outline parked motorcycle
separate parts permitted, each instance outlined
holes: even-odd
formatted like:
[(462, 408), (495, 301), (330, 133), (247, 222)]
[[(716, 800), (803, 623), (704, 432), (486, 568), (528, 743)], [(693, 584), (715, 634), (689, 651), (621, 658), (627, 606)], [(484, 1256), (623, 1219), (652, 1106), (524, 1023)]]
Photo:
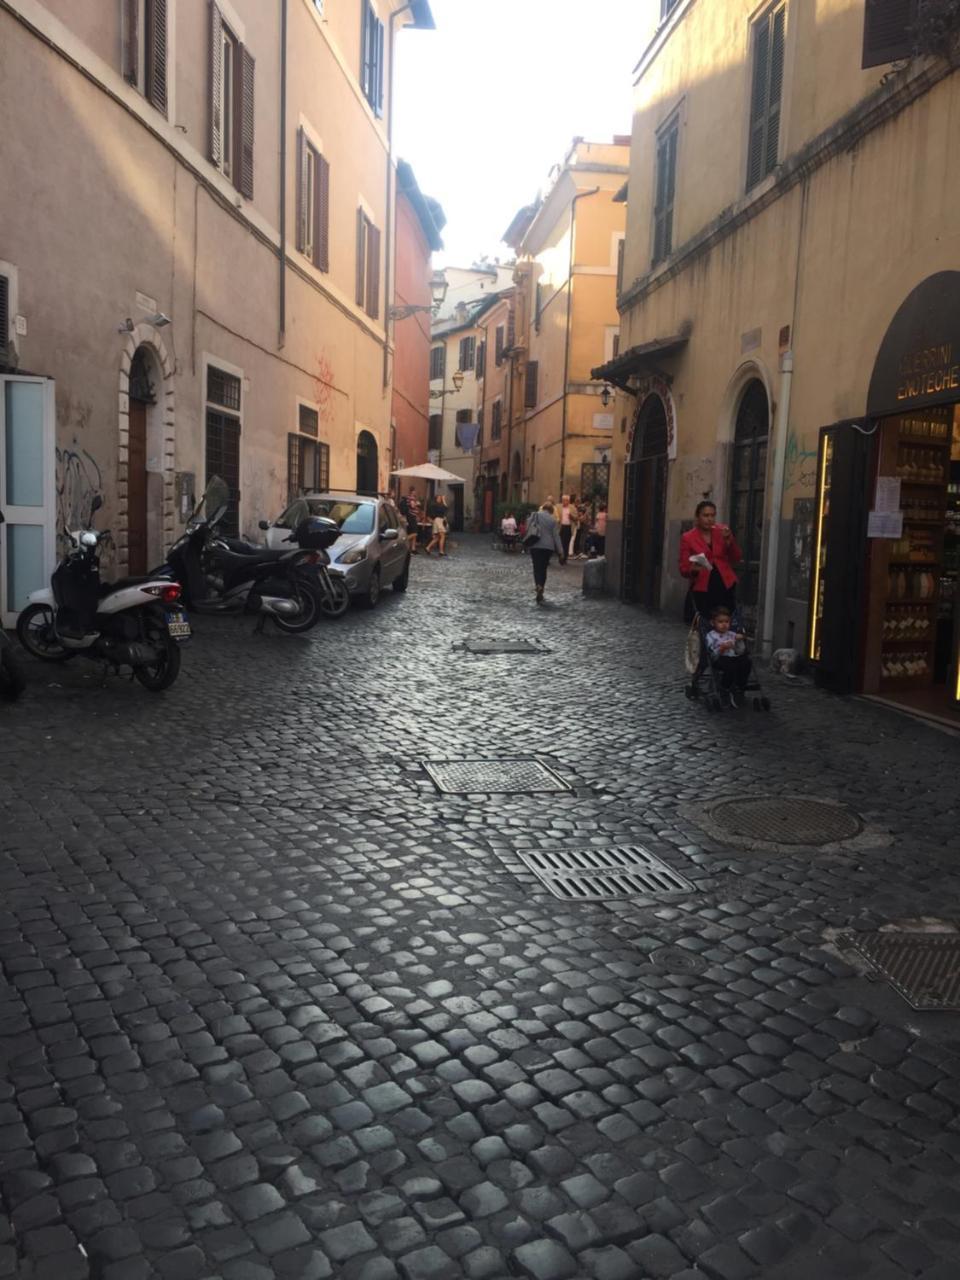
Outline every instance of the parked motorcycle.
[[(12, 644), (0, 625), (0, 697), (9, 700), (14, 700), (19, 697), (25, 687), (25, 681)], [(4, 522), (4, 516), (0, 511), (0, 523)]]
[(131, 668), (134, 676), (147, 690), (159, 692), (171, 687), (179, 673), (181, 661), (180, 645), (190, 637), (190, 626), (182, 609), (180, 583), (156, 576), (130, 577), (108, 584), (100, 581), (99, 554), (110, 531), (95, 531), (91, 526), (94, 513), (103, 505), (98, 495), (93, 501), (87, 528), (65, 533), (72, 547), (52, 575), (51, 588), (33, 593), (18, 618), (17, 635), (23, 648), (43, 661), (64, 661), (78, 655), (112, 666), (118, 673), (123, 666)]
[(166, 564), (156, 572), (171, 575), (183, 584), (186, 601), (193, 612), (214, 614), (239, 613), (260, 614), (259, 630), (268, 617), (282, 632), (301, 633), (313, 628), (326, 610), (318, 572), (330, 562), (325, 550), (340, 534), (335, 522), (318, 518), (305, 519), (286, 541), (297, 544), (289, 551), (263, 549), (223, 535), (219, 528), (228, 508), (229, 488), (219, 476), (211, 478), (180, 539), (171, 547)]

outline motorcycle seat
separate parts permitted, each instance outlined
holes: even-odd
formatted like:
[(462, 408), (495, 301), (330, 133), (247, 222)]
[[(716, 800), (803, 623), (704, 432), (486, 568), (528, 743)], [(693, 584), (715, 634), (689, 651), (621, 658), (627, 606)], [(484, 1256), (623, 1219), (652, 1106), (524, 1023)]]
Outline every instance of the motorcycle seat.
[(216, 553), (216, 562), (224, 566), (236, 568), (278, 563), (287, 560), (293, 555), (299, 554), (299, 550), (287, 551), (265, 549), (242, 553), (238, 551), (218, 549)]

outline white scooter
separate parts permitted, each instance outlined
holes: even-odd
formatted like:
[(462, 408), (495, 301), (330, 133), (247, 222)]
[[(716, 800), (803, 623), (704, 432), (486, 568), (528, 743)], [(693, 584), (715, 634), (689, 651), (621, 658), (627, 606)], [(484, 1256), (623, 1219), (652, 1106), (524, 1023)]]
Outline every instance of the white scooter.
[[(51, 588), (33, 593), (17, 621), (17, 636), (22, 646), (32, 655), (44, 661), (64, 661), (78, 654), (115, 668), (130, 667), (135, 678), (148, 690), (159, 692), (172, 686), (180, 670), (180, 644), (190, 637), (190, 627), (180, 604), (180, 584), (153, 577), (131, 577), (112, 583), (100, 583), (98, 552), (108, 531), (98, 532), (89, 528), (67, 533), (72, 548), (53, 574)], [(91, 507), (91, 518), (103, 501), (96, 496)]]

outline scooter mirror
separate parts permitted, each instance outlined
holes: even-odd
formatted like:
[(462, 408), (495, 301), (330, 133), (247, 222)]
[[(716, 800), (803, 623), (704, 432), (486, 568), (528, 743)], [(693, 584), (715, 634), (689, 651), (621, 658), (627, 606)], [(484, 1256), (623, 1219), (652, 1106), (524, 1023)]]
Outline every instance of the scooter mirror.
[(103, 497), (99, 494), (95, 494), (91, 503), (91, 516), (103, 507)]
[(269, 522), (265, 520), (260, 520), (258, 523), (258, 528), (263, 531), (268, 531), (270, 527)]

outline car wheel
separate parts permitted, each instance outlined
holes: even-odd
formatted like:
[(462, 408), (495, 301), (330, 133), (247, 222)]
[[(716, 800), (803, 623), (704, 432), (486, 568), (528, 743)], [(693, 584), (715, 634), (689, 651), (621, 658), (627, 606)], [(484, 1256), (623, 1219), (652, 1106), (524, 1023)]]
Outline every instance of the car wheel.
[(377, 566), (372, 571), (367, 590), (363, 595), (359, 597), (359, 602), (364, 608), (373, 609), (379, 601), (381, 590), (380, 568)]
[(401, 593), (406, 591), (409, 583), (410, 563), (410, 556), (408, 556), (404, 565), (403, 572), (392, 582), (392, 587), (395, 592)]

